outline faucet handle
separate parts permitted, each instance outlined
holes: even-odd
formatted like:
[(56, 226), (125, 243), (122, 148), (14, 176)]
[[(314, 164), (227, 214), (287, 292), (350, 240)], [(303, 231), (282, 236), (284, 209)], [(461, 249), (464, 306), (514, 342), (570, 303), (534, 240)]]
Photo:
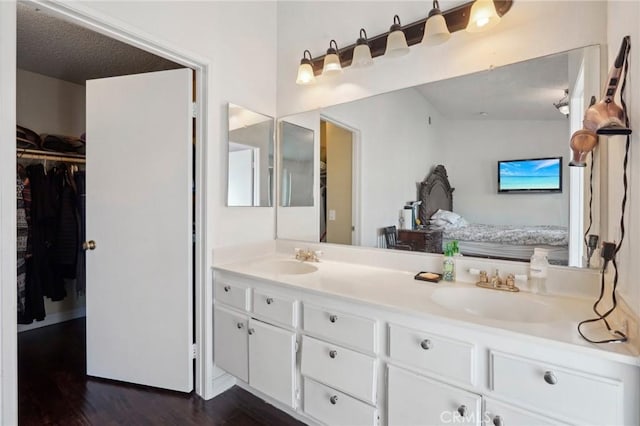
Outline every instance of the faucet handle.
[(513, 288), (515, 285), (515, 275), (512, 273), (511, 273), (506, 277), (505, 284), (506, 286), (510, 288)]

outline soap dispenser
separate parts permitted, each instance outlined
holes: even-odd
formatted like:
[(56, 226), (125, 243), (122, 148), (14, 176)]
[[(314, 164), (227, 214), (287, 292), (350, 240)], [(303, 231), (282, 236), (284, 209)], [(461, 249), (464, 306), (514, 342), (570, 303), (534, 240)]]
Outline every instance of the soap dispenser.
[(443, 266), (443, 280), (451, 282), (455, 281), (455, 270), (454, 249), (451, 243), (447, 243), (445, 247), (444, 253)]

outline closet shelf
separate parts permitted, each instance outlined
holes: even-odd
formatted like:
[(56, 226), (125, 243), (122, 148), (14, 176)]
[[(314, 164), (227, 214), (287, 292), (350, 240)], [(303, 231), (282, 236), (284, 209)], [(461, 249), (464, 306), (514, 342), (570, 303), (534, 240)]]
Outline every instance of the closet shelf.
[(84, 164), (86, 161), (85, 156), (80, 154), (52, 152), (28, 149), (19, 149), (16, 153), (18, 159), (35, 159), (44, 160), (65, 162), (70, 163), (79, 163)]

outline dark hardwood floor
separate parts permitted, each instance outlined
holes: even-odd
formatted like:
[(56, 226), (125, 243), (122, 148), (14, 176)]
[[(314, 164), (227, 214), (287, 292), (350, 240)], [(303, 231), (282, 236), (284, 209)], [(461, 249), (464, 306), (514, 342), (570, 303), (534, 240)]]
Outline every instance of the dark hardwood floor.
[(204, 401), (194, 393), (186, 394), (86, 377), (85, 344), (85, 319), (79, 319), (22, 333), (18, 335), (19, 385), (19, 425), (182, 425), (213, 425), (236, 426), (263, 425), (302, 425), (297, 421), (237, 386), (209, 401)]

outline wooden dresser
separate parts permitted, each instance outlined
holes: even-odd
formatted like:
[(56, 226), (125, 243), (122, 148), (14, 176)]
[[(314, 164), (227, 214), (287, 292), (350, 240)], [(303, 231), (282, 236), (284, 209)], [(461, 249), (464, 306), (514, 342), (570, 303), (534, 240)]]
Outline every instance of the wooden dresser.
[(398, 230), (398, 238), (400, 242), (411, 245), (413, 251), (422, 251), (432, 253), (442, 253), (442, 229), (428, 229), (409, 230), (405, 229)]

